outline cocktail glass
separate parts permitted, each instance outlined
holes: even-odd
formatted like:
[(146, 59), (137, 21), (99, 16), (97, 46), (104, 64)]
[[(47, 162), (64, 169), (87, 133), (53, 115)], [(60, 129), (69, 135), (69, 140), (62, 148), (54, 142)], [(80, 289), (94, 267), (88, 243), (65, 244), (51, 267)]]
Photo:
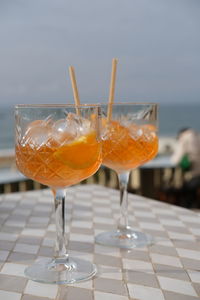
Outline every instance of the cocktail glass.
[(16, 124), (16, 163), (19, 170), (28, 177), (51, 188), (54, 196), (55, 210), (56, 236), (55, 249), (55, 256), (47, 260), (41, 260), (25, 269), (25, 273), (27, 277), (33, 280), (41, 282), (62, 284), (63, 283), (72, 283), (91, 278), (96, 272), (96, 267), (88, 261), (77, 258), (70, 257), (67, 251), (68, 240), (65, 231), (65, 188), (79, 182), (95, 173), (101, 164), (102, 160), (101, 142), (99, 129), (100, 115), (100, 107), (97, 105), (85, 105), (76, 107), (73, 105), (17, 105), (15, 110)]
[[(153, 242), (153, 238), (149, 235), (132, 229), (129, 225), (128, 218), (128, 202), (127, 187), (130, 171), (144, 164), (156, 156), (158, 149), (158, 109), (157, 104), (151, 103), (116, 103), (109, 107), (112, 116), (110, 120), (107, 118), (102, 118), (103, 158), (103, 165), (114, 170), (118, 176), (120, 192), (120, 218), (119, 218), (117, 230), (101, 233), (96, 236), (96, 242), (100, 244), (119, 247), (120, 248), (128, 248), (140, 247), (151, 244)], [(106, 115), (109, 105), (102, 105), (102, 113)]]

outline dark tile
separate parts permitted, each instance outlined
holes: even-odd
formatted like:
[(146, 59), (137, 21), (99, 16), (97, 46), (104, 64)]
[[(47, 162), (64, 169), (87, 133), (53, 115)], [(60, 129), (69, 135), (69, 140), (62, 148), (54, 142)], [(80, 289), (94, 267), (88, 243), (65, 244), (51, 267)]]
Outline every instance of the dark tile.
[(168, 291), (163, 291), (163, 292), (165, 299), (166, 300), (198, 300), (199, 298), (187, 295), (185, 295), (181, 294)]
[(193, 283), (193, 286), (195, 290), (199, 297), (200, 297), (200, 284), (198, 283)]
[(22, 230), (23, 229), (19, 227), (9, 226), (4, 226), (1, 228), (1, 232), (9, 233), (20, 234)]
[(163, 225), (164, 228), (168, 231), (180, 233), (187, 234), (191, 234), (191, 232), (185, 227), (173, 226), (167, 225)]
[(34, 260), (36, 259), (36, 255), (26, 253), (12, 252), (8, 258), (7, 261), (10, 262), (15, 262), (24, 264), (28, 264)]
[(169, 238), (167, 232), (165, 231), (153, 230), (149, 229), (145, 229), (145, 233), (149, 234), (155, 237), (162, 237)]
[(181, 261), (184, 267), (184, 268), (194, 270), (199, 270), (200, 268), (200, 260), (196, 260), (187, 258), (180, 258)]
[(178, 240), (173, 240), (173, 243), (176, 248), (179, 248), (188, 249), (200, 251), (200, 244), (194, 241), (190, 241)]
[(15, 244), (14, 242), (4, 241), (0, 240), (0, 250), (8, 250), (8, 251), (12, 250)]
[(149, 253), (145, 251), (143, 251), (132, 249), (133, 250), (120, 249), (122, 258), (132, 259), (146, 261), (150, 261)]
[[(50, 298), (42, 297), (34, 296), (25, 294), (25, 295), (22, 296), (21, 300), (50, 300)], [(58, 300), (60, 300), (59, 298)]]
[(98, 278), (94, 279), (94, 286), (95, 290), (101, 291), (107, 293), (113, 293), (119, 295), (127, 295), (127, 292), (126, 287), (123, 281), (119, 280), (101, 278)]
[(9, 275), (0, 274), (0, 289), (3, 290), (9, 291), (22, 293), (23, 292), (27, 282), (27, 279), (22, 277), (13, 276)]
[(71, 250), (85, 252), (89, 253), (93, 253), (94, 251), (94, 244), (87, 242), (70, 241), (69, 241), (69, 244), (68, 249)]
[(156, 244), (154, 245), (149, 247), (149, 251), (152, 253), (165, 254), (165, 255), (178, 256), (176, 249), (172, 247), (167, 246), (157, 245)]
[(132, 270), (125, 270), (124, 273), (126, 281), (130, 282), (131, 283), (136, 284), (143, 285), (151, 287), (159, 288), (159, 285), (157, 279), (155, 275), (143, 272), (136, 271)]
[(96, 223), (95, 221), (94, 225), (94, 229), (98, 229), (105, 230), (106, 231), (115, 229), (117, 227), (114, 225), (108, 224)]
[(84, 234), (93, 235), (94, 233), (94, 232), (93, 228), (85, 228), (71, 227), (70, 232), (73, 233)]
[(94, 257), (94, 263), (98, 265), (98, 264), (103, 265), (115, 267), (121, 267), (121, 260), (120, 258), (108, 255), (95, 254)]
[(184, 269), (171, 266), (163, 265), (154, 263), (153, 265), (154, 267), (155, 272), (157, 276), (161, 276), (166, 277), (173, 278), (186, 281), (190, 281), (190, 279), (187, 273)]
[(38, 237), (31, 237), (25, 236), (21, 236), (17, 241), (17, 243), (28, 244), (36, 245), (40, 245), (42, 241), (42, 238)]
[(50, 247), (42, 246), (39, 250), (38, 255), (40, 256), (44, 256), (53, 257), (54, 253), (54, 247)]
[(59, 295), (58, 300), (93, 300), (93, 294), (92, 290), (85, 289), (76, 287), (61, 287)]

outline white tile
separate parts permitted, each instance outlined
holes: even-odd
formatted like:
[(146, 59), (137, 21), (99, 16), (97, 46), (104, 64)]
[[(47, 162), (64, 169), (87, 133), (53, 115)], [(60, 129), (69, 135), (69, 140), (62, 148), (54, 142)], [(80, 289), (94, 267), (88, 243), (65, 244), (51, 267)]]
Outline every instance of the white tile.
[(56, 285), (47, 284), (39, 283), (32, 281), (29, 280), (24, 292), (26, 294), (28, 294), (36, 296), (44, 297), (48, 297), (52, 299), (55, 299), (58, 291), (58, 286)]
[(185, 240), (188, 241), (193, 241), (196, 239), (190, 234), (186, 234), (174, 232), (168, 231), (168, 234), (171, 239)]
[(135, 216), (140, 217), (141, 217), (155, 218), (155, 215), (154, 214), (150, 212), (147, 212), (143, 211), (145, 212), (141, 211), (136, 211), (134, 212)]
[(55, 242), (54, 239), (44, 238), (42, 244), (42, 245), (50, 247), (54, 246)]
[(108, 224), (112, 224), (110, 225), (115, 224), (115, 221), (111, 218), (98, 217), (94, 217), (93, 220), (95, 223)]
[(5, 261), (7, 258), (9, 254), (9, 251), (0, 250), (0, 261)]
[(20, 209), (15, 209), (15, 214), (19, 215), (28, 216), (31, 214), (31, 210), (29, 209), (22, 209), (24, 210)]
[(5, 202), (1, 204), (1, 208), (5, 208), (9, 209), (10, 208), (11, 209), (15, 207), (16, 207), (16, 203), (6, 202)]
[(69, 251), (69, 254), (72, 259), (74, 258), (78, 258), (86, 260), (92, 262), (94, 257), (95, 256), (91, 253), (81, 252), (76, 251), (78, 252), (74, 251)]
[(45, 206), (41, 205), (37, 205), (39, 206), (35, 206), (34, 211), (44, 212), (48, 212), (47, 213), (52, 211), (52, 207), (44, 205)]
[(94, 294), (94, 299), (97, 300), (103, 300), (101, 299), (106, 300), (128, 300), (128, 297), (124, 296), (116, 295), (117, 294), (106, 293), (95, 291)]
[(71, 225), (72, 227), (85, 228), (90, 228), (88, 229), (92, 228), (93, 225), (92, 222), (82, 221), (72, 221)]
[(121, 260), (123, 261), (123, 268), (130, 270), (141, 271), (150, 273), (154, 273), (154, 271), (151, 263), (142, 261), (140, 260), (134, 260), (125, 259)]
[(181, 214), (179, 217), (180, 219), (186, 222), (197, 224), (200, 224), (200, 218), (197, 216), (199, 215), (193, 214), (188, 216), (184, 215), (182, 216)]
[(109, 247), (96, 244), (95, 243), (95, 248), (94, 252), (96, 253), (109, 255), (117, 257), (121, 257), (121, 254), (119, 249), (114, 247)]
[(37, 245), (32, 245), (20, 243), (16, 244), (16, 245), (14, 249), (14, 251), (22, 253), (36, 254), (38, 252), (39, 246)]
[(111, 213), (112, 211), (110, 208), (106, 207), (95, 207), (94, 205), (93, 211), (99, 213)]
[(186, 249), (178, 248), (176, 249), (180, 257), (190, 258), (191, 259), (200, 260), (200, 252), (198, 251)]
[[(142, 208), (148, 208), (148, 206), (146, 202), (142, 201), (141, 202), (139, 198), (139, 201), (135, 201), (136, 199), (137, 198), (134, 199), (132, 205), (133, 203), (133, 207)], [(129, 197), (130, 203), (131, 201)]]
[(110, 202), (109, 200), (101, 198), (102, 199), (94, 199), (93, 202), (95, 204), (102, 204), (100, 205), (104, 204), (105, 206), (109, 206)]
[(47, 231), (55, 232), (56, 230), (56, 228), (55, 224), (51, 224), (47, 227)]
[(153, 263), (156, 263), (170, 266), (179, 267), (180, 267), (181, 269), (182, 265), (179, 258), (178, 257), (163, 255), (155, 253), (151, 253), (150, 255)]
[(9, 220), (4, 224), (7, 226), (24, 227), (25, 227), (26, 221), (14, 220)]
[(69, 286), (83, 288), (92, 290), (93, 286), (93, 284), (92, 280), (86, 280), (88, 281), (76, 282), (75, 285), (73, 284), (66, 285)]
[(102, 265), (98, 265), (98, 272), (97, 276), (101, 278), (113, 279), (118, 280), (122, 280), (122, 272), (120, 268), (108, 267)]
[(161, 239), (157, 239), (156, 242), (156, 244), (165, 246), (174, 247), (174, 244), (169, 240)]
[(200, 228), (190, 228), (190, 231), (195, 235), (200, 236)]
[(93, 215), (93, 213), (89, 211), (74, 210), (73, 213), (73, 218), (76, 218), (74, 217), (79, 218), (80, 218), (80, 216), (88, 217), (88, 219), (91, 219)]
[(132, 284), (128, 284), (128, 288), (129, 292), (131, 298), (139, 300), (147, 300), (151, 299), (156, 300), (164, 300), (164, 297), (161, 290), (156, 288), (149, 287), (141, 285)]
[(9, 292), (1, 290), (0, 291), (0, 299), (5, 300), (20, 300), (22, 295), (18, 293), (13, 292)]
[(181, 227), (185, 227), (183, 223), (179, 220), (175, 220), (160, 218), (160, 223), (162, 223), (164, 225), (172, 226)]
[(11, 263), (5, 263), (0, 273), (3, 274), (18, 276), (20, 276), (25, 277), (24, 272), (24, 271), (27, 266), (27, 265)]
[(7, 197), (5, 197), (7, 202), (7, 200), (17, 201), (15, 200), (20, 200), (21, 198), (21, 197), (20, 193), (13, 193), (9, 194), (4, 195)]
[(157, 223), (144, 222), (140, 222), (141, 229), (142, 228), (156, 230), (164, 231), (164, 229), (162, 225)]
[(191, 281), (196, 283), (200, 283), (200, 272), (195, 270), (189, 270), (187, 271), (191, 279)]
[(49, 218), (47, 217), (34, 217), (36, 216), (32, 217), (29, 219), (30, 224), (31, 223), (35, 223), (44, 224), (48, 224), (49, 220)]
[(9, 241), (16, 241), (16, 240), (18, 236), (17, 234), (9, 233), (0, 232), (0, 240)]
[(24, 229), (21, 234), (24, 235), (35, 236), (40, 237), (44, 236), (45, 232), (45, 230), (39, 229)]
[(197, 296), (196, 292), (195, 291), (190, 282), (183, 281), (181, 280), (158, 276), (157, 277), (158, 279), (161, 287), (164, 291), (165, 290), (178, 293), (181, 294), (193, 296)]
[(152, 208), (153, 213), (154, 213), (171, 216), (175, 216), (176, 214), (174, 211), (170, 210), (168, 206), (167, 207), (166, 209), (153, 207)]

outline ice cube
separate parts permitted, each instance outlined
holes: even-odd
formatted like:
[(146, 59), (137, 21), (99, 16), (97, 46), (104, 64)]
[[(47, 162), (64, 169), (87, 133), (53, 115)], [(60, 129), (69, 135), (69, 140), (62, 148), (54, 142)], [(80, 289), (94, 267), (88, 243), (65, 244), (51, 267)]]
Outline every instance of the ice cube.
[(75, 127), (77, 131), (77, 137), (84, 135), (87, 135), (91, 130), (91, 121), (76, 114), (69, 113), (67, 117), (67, 119), (69, 122), (70, 126)]
[(50, 122), (46, 122), (45, 120), (36, 120), (28, 125), (27, 129), (22, 139), (22, 142), (21, 142), (23, 146), (27, 145), (27, 144), (35, 148), (35, 147), (39, 148), (47, 143), (51, 138), (51, 127)]
[(60, 144), (68, 143), (76, 138), (78, 134), (78, 127), (77, 122), (75, 122), (71, 117), (69, 118), (61, 119), (55, 122), (52, 129), (53, 138)]
[(156, 127), (154, 125), (148, 124), (144, 124), (143, 126), (142, 124), (143, 137), (145, 140), (150, 142), (151, 141), (156, 137)]
[(143, 130), (141, 126), (135, 124), (131, 124), (133, 125), (129, 126), (130, 134), (131, 138), (133, 138), (135, 140), (139, 139), (143, 134)]
[(80, 123), (79, 132), (80, 135), (85, 135), (89, 134), (89, 133), (91, 130), (91, 121), (87, 119), (83, 118), (82, 118)]

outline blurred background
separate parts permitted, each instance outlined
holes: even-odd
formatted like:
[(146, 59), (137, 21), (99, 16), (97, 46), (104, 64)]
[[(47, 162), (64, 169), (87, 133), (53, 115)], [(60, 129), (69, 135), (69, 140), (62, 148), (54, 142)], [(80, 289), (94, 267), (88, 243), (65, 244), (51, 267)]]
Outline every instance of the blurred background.
[(199, 16), (200, 6), (199, 0), (134, 0), (130, 1), (114, 0), (70, 0), (8, 0), (0, 0), (0, 120), (0, 153), (4, 163), (6, 155), (11, 154), (14, 147), (14, 122), (13, 109), (15, 104), (22, 103), (73, 103), (72, 91), (68, 71), (69, 64), (75, 67), (81, 103), (105, 102), (108, 98), (112, 57), (118, 57), (118, 66), (115, 97), (116, 101), (151, 101), (160, 103), (160, 144), (159, 155), (170, 154), (173, 150), (177, 133), (180, 128), (188, 126), (200, 131), (199, 115), (200, 111), (200, 41), (199, 36), (200, 20)]

